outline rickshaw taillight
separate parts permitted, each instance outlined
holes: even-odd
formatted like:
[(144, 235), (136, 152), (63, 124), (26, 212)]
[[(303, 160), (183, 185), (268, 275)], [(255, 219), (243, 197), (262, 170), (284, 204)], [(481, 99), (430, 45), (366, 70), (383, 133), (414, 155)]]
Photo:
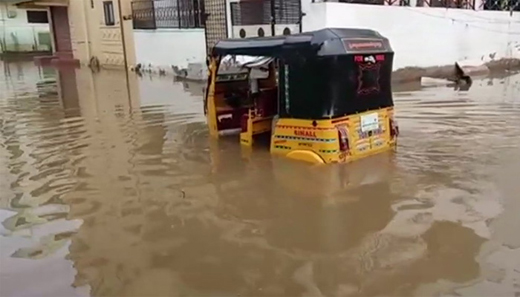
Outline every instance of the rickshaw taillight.
[(399, 130), (397, 122), (395, 119), (391, 118), (390, 121), (390, 135), (392, 139), (399, 136)]
[(340, 151), (344, 152), (350, 150), (348, 136), (348, 129), (347, 131), (346, 127), (338, 127), (338, 131), (339, 147)]

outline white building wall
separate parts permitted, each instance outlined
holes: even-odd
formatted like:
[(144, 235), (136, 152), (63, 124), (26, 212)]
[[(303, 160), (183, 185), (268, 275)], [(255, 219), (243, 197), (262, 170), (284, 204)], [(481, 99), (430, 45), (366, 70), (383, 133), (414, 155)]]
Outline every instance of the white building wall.
[(309, 0), (302, 0), (302, 12), (304, 15), (302, 19), (302, 31), (305, 32), (311, 31), (327, 27), (326, 18), (326, 6), (321, 3), (313, 3)]
[[(0, 3), (0, 41), (5, 42), (7, 50), (15, 50), (16, 44), (19, 44), (18, 49), (21, 51), (44, 50), (52, 50), (48, 46), (39, 44), (38, 37), (38, 33), (42, 32), (50, 34), (50, 29), (49, 24), (36, 24), (28, 23), (26, 11), (25, 9), (18, 9), (16, 6), (4, 3)], [(41, 10), (45, 11), (47, 10), (43, 9)], [(0, 53), (2, 50), (0, 47)]]
[[(509, 12), (421, 7), (407, 7), (370, 5), (324, 2), (302, 0), (302, 10), (305, 15), (302, 22), (303, 32), (329, 27), (350, 28), (367, 28), (376, 30), (388, 37), (395, 52), (394, 70), (411, 66), (423, 67), (449, 65), (462, 60), (489, 61), (492, 55), (493, 59), (506, 58), (520, 58), (520, 13), (514, 12), (511, 16)], [(191, 62), (205, 65), (206, 56), (204, 29), (159, 29), (157, 30), (134, 30), (137, 63), (170, 72), (172, 66), (186, 69)], [(228, 36), (238, 37), (239, 28), (233, 28), (230, 23), (229, 3), (237, 0), (228, 0)], [(253, 36), (259, 26), (246, 26)], [(270, 27), (265, 30), (266, 36), (270, 35)], [(283, 30), (283, 25), (279, 25), (277, 31)]]
[(205, 63), (206, 59), (206, 50), (204, 29), (157, 29), (155, 30), (134, 30), (134, 34), (136, 57), (136, 62), (141, 64), (146, 67), (150, 65), (155, 68), (171, 71), (172, 66), (176, 66), (180, 68), (187, 68), (189, 63)]
[(478, 60), (489, 61), (494, 54), (494, 59), (505, 58), (520, 58), (520, 14), (516, 12), (511, 15), (507, 12), (419, 7), (403, 7), (337, 3), (310, 3), (304, 6), (306, 14), (303, 20), (303, 31), (310, 31), (326, 27), (349, 28), (366, 28), (376, 30), (389, 39), (395, 52), (394, 69), (412, 66), (426, 67), (452, 64), (456, 61), (465, 60)]

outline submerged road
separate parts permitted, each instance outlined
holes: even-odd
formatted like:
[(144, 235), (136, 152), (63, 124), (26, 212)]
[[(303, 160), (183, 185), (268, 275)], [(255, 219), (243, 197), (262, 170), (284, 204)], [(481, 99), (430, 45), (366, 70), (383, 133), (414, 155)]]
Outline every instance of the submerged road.
[(246, 152), (234, 141), (210, 141), (204, 121), (201, 85), (173, 82), (171, 78), (131, 77), (127, 85), (124, 73), (103, 71), (93, 76), (88, 69), (63, 71), (36, 68), (32, 63), (0, 64), (0, 171), (0, 296), (493, 296), (520, 296), (520, 75), (476, 81), (467, 92), (445, 87), (395, 88), (396, 113), (401, 132), (397, 152), (341, 166), (314, 167), (271, 157), (265, 149)]

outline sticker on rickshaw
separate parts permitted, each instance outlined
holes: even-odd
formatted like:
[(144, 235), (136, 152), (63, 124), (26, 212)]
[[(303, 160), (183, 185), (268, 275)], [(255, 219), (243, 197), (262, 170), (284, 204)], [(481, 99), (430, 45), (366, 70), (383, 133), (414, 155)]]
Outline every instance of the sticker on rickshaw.
[(312, 143), (298, 143), (298, 146), (307, 147), (312, 147), (313, 146)]
[(296, 130), (294, 132), (296, 136), (300, 136), (316, 138), (317, 137), (315, 132), (313, 131)]
[(366, 132), (375, 130), (379, 128), (379, 116), (377, 112), (373, 113), (371, 113), (366, 115), (362, 115), (360, 121), (361, 119), (361, 130), (362, 132)]
[(345, 38), (347, 39), (343, 39), (343, 42), (345, 47), (348, 52), (358, 52), (375, 51), (379, 51), (384, 49), (385, 47), (383, 41), (379, 39), (371, 39), (355, 38), (351, 38), (353, 39)]
[(354, 61), (358, 63), (369, 63), (384, 62), (385, 60), (385, 56), (383, 55), (370, 55), (366, 56), (358, 55), (359, 56), (354, 56)]

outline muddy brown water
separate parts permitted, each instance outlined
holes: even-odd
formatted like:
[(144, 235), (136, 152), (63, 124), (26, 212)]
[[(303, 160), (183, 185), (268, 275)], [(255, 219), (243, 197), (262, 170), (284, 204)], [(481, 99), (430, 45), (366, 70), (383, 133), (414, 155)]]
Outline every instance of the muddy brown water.
[(316, 167), (271, 157), (265, 149), (244, 150), (233, 140), (212, 141), (208, 136), (202, 112), (202, 93), (200, 84), (174, 82), (169, 78), (138, 78), (132, 75), (128, 84), (123, 73), (106, 71), (93, 75), (87, 70), (63, 71), (36, 68), (30, 63), (4, 64), (0, 82), (0, 296), (508, 296), (520, 296), (520, 116), (520, 76), (479, 80), (467, 92), (445, 87), (395, 89), (396, 112), (401, 131), (397, 152), (378, 156), (347, 165)]

